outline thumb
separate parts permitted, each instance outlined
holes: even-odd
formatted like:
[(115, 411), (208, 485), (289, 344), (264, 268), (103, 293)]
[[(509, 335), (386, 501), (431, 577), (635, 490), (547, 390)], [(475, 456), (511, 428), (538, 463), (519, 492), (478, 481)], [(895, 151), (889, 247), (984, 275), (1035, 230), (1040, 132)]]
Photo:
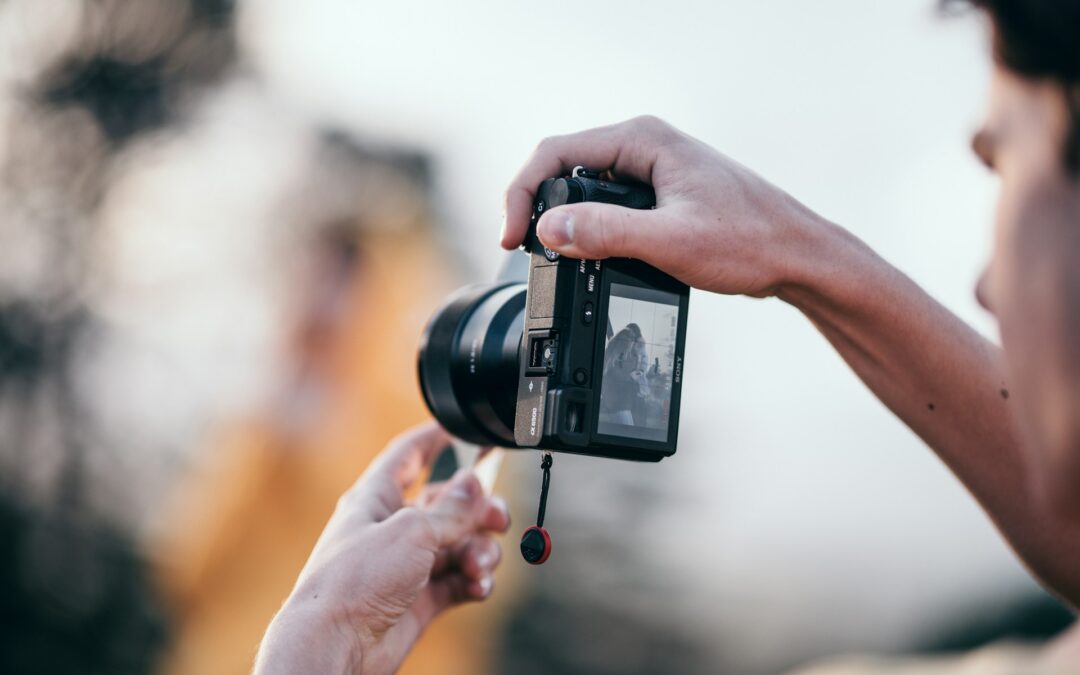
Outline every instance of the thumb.
[(482, 488), (475, 474), (471, 470), (463, 469), (458, 471), (441, 492), (424, 509), (440, 547), (447, 547), (464, 541), (478, 529), (481, 518), (487, 508)]
[(544, 214), (538, 222), (537, 236), (545, 246), (568, 257), (583, 259), (600, 259), (610, 257), (627, 257), (644, 258), (650, 250), (662, 245), (662, 233), (655, 210), (633, 209), (604, 203), (587, 202), (556, 207)]

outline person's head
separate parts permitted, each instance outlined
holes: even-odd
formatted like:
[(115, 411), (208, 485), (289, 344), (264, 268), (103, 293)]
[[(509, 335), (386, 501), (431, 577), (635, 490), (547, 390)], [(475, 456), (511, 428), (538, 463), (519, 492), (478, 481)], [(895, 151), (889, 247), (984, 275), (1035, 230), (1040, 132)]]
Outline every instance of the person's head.
[(1034, 458), (1036, 474), (1056, 506), (1080, 517), (1080, 375), (1080, 0), (965, 0), (986, 12), (992, 22), (995, 65), (986, 120), (972, 142), (975, 153), (1001, 178), (993, 255), (976, 289), (980, 302), (997, 317), (1005, 350), (1009, 381), (1001, 384), (1000, 396), (1013, 396), (1025, 442)]
[(629, 324), (613, 336), (608, 342), (605, 348), (605, 355), (603, 371), (606, 377), (610, 373), (624, 375), (628, 374), (638, 367), (638, 343), (643, 342), (640, 330), (636, 324)]

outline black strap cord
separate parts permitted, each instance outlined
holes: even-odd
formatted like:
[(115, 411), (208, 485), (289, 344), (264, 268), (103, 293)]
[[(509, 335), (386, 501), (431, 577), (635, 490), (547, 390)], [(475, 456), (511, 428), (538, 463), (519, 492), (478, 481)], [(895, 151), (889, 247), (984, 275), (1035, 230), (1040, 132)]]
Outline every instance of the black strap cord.
[(537, 520), (537, 526), (542, 528), (544, 520), (550, 481), (550, 470), (553, 463), (552, 453), (545, 452), (541, 463), (541, 467), (543, 471), (542, 488), (540, 498)]

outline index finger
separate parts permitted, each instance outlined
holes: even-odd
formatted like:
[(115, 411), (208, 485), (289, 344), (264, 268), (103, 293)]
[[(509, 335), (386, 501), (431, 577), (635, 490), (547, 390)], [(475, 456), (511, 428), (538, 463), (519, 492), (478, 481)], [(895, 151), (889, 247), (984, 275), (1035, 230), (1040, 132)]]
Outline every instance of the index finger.
[(450, 435), (434, 422), (430, 422), (404, 432), (389, 443), (386, 448), (373, 461), (352, 487), (342, 497), (342, 503), (353, 505), (368, 519), (379, 522), (389, 517), (404, 505), (404, 492), (434, 460), (450, 442)]
[(400, 493), (405, 490), (433, 463), (435, 459), (451, 442), (451, 437), (437, 422), (431, 421), (402, 433), (390, 442), (384, 451), (377, 456), (361, 479), (392, 484)]
[(521, 244), (527, 231), (537, 189), (541, 182), (548, 178), (566, 173), (578, 164), (597, 170), (607, 170), (651, 184), (655, 153), (648, 150), (651, 146), (646, 127), (655, 118), (637, 118), (631, 121), (592, 129), (567, 135), (550, 137), (542, 141), (512, 181), (505, 195), (505, 222), (500, 245), (507, 249), (513, 249)]

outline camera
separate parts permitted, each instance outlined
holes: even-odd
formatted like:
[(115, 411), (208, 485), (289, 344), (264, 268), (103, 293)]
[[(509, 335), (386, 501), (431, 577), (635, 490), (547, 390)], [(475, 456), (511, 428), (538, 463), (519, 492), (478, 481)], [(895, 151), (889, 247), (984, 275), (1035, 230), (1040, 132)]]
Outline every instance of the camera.
[(536, 235), (536, 223), (545, 211), (564, 204), (591, 201), (638, 209), (655, 207), (654, 191), (646, 185), (611, 182), (597, 172), (578, 167), (571, 175), (546, 179), (538, 188), (529, 230), (522, 247), (529, 257), (527, 283), (506, 279), (495, 283), (470, 286), (456, 293), (434, 314), (422, 336), (418, 357), (421, 389), (430, 412), (453, 434), (472, 443), (515, 448), (532, 448), (639, 461), (659, 461), (676, 451), (689, 294), (688, 286), (638, 259), (581, 260), (566, 258), (544, 247)]

